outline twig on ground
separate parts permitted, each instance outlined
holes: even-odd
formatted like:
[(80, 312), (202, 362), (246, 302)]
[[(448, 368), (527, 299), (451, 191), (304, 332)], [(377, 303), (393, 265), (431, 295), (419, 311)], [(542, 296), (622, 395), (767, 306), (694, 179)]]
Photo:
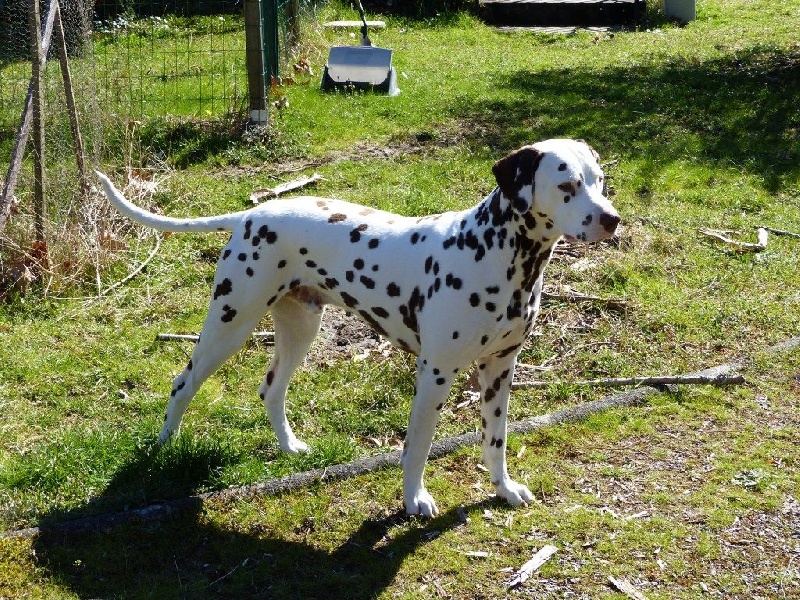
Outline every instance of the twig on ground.
[(103, 296), (127, 283), (137, 276), (149, 263), (155, 256), (159, 250), (162, 238), (161, 236), (156, 236), (156, 245), (144, 261), (135, 269), (124, 278), (104, 290), (100, 290), (101, 285), (98, 271), (98, 296)]
[(543, 363), (539, 365), (535, 365), (524, 363), (517, 363), (516, 367), (522, 369), (526, 369), (534, 371), (538, 371), (543, 372), (547, 371), (552, 370), (552, 367), (546, 365), (551, 362), (557, 357), (553, 357), (549, 359), (546, 359)]
[(512, 384), (512, 389), (523, 389), (547, 387), (551, 385), (560, 385), (603, 387), (650, 386), (661, 386), (677, 384), (682, 385), (707, 385), (720, 386), (737, 385), (745, 383), (743, 375), (731, 375), (719, 374), (714, 376), (700, 375), (668, 376), (616, 378), (570, 381), (536, 381), (516, 382)]
[(647, 597), (626, 580), (617, 579), (609, 575), (608, 579), (610, 583), (615, 589), (624, 594), (633, 600), (647, 600)]
[(794, 232), (781, 229), (778, 229), (770, 227), (760, 226), (759, 228), (776, 235), (783, 236), (791, 237), (800, 239), (800, 233), (796, 233)]
[(699, 232), (711, 238), (731, 246), (733, 250), (740, 253), (751, 252), (760, 252), (766, 249), (768, 241), (768, 229), (759, 226), (758, 231), (758, 239), (757, 243), (743, 242), (728, 237), (717, 231), (706, 229), (700, 229)]
[(322, 180), (322, 176), (317, 173), (315, 173), (308, 177), (302, 177), (286, 183), (278, 185), (273, 188), (256, 190), (250, 195), (250, 199), (253, 204), (257, 204), (262, 200), (266, 198), (274, 198), (291, 191), (297, 190)]
[[(163, 333), (159, 333), (155, 336), (157, 341), (187, 341), (196, 343), (199, 339), (199, 334), (183, 334)], [(266, 331), (254, 332), (250, 335), (266, 344), (274, 344), (274, 332)]]
[(532, 576), (534, 572), (540, 568), (545, 563), (558, 551), (557, 547), (550, 545), (545, 545), (528, 561), (522, 566), (508, 585), (509, 588), (515, 588), (520, 586)]

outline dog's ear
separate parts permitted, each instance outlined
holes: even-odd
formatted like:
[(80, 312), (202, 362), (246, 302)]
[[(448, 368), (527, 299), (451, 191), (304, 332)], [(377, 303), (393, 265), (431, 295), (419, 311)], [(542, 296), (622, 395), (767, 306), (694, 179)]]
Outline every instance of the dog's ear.
[(529, 211), (532, 206), (535, 183), (535, 173), (544, 154), (532, 146), (526, 146), (513, 152), (495, 163), (492, 169), (500, 189), (504, 196), (510, 200), (513, 209), (520, 214)]
[(588, 149), (590, 153), (597, 163), (600, 164), (600, 156), (593, 147), (584, 140), (582, 139), (576, 139), (576, 141), (585, 145)]

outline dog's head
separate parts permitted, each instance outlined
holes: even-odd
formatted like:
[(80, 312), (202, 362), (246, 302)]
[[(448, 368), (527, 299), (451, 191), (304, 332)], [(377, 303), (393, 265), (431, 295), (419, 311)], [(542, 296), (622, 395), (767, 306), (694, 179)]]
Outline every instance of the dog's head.
[(582, 140), (554, 139), (521, 148), (500, 160), (493, 166), (493, 172), (503, 195), (509, 200), (514, 211), (520, 214), (531, 211), (536, 217), (548, 219), (552, 224), (553, 235), (562, 235), (570, 241), (596, 242), (611, 237), (615, 232), (620, 220), (619, 215), (604, 194), (604, 176), (597, 153)]

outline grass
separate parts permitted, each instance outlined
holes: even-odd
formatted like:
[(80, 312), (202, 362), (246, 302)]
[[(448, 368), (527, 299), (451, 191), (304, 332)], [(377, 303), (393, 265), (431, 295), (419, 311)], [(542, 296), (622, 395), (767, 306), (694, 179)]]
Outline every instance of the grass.
[[(683, 29), (669, 24), (615, 36), (499, 34), (461, 13), (424, 21), (394, 18), (373, 40), (394, 50), (402, 94), (392, 99), (374, 95), (319, 94), (315, 82), (282, 88), (290, 103), (268, 131), (241, 136), (224, 118), (216, 128), (164, 119), (137, 125), (108, 147), (104, 166), (121, 182), (125, 166), (155, 170), (160, 186), (142, 201), (173, 215), (242, 209), (251, 191), (293, 177), (285, 172), (307, 165), (325, 176), (314, 191), (416, 216), (470, 205), (491, 189), (490, 164), (515, 146), (552, 136), (584, 137), (601, 153), (625, 227), (618, 245), (586, 248), (553, 261), (545, 283), (626, 301), (625, 310), (562, 302), (547, 303), (522, 361), (551, 367), (539, 376), (555, 383), (545, 390), (515, 392), (510, 415), (517, 420), (605, 394), (556, 382), (569, 379), (687, 372), (747, 355), (755, 360), (745, 371), (749, 385), (725, 390), (693, 388), (659, 396), (644, 407), (616, 411), (509, 440), (510, 470), (533, 489), (538, 502), (516, 511), (491, 498), (474, 447), (430, 463), (427, 479), (444, 515), (429, 522), (400, 517), (400, 473), (396, 469), (283, 495), (215, 501), (166, 523), (138, 524), (75, 537), (44, 532), (37, 537), (0, 539), (0, 597), (229, 598), (356, 598), (499, 597), (516, 569), (545, 543), (560, 547), (556, 556), (512, 596), (620, 598), (606, 583), (609, 575), (630, 580), (651, 598), (696, 598), (705, 592), (727, 598), (791, 598), (800, 595), (793, 524), (798, 510), (798, 353), (762, 354), (763, 348), (798, 333), (797, 239), (773, 236), (762, 254), (735, 255), (697, 235), (698, 227), (729, 229), (753, 240), (758, 224), (800, 232), (800, 51), (793, 31), (799, 2), (710, 0), (699, 5), (698, 20)], [(192, 332), (201, 327), (221, 236), (173, 236), (141, 275), (104, 298), (95, 298), (94, 268), (47, 295), (41, 286), (0, 306), (0, 528), (10, 530), (123, 509), (266, 479), (385, 451), (403, 440), (413, 383), (413, 360), (399, 352), (353, 360), (319, 350), (294, 379), (289, 414), (299, 436), (313, 446), (310, 456), (294, 458), (281, 454), (256, 393), (271, 351), (251, 342), (208, 381), (190, 407), (179, 442), (157, 453), (153, 447), (172, 378), (188, 359), (189, 345), (153, 342), (157, 331)], [(153, 238), (122, 229), (130, 248), (100, 264), (103, 286), (119, 280), (148, 254)], [(437, 432), (440, 437), (475, 430), (475, 407), (458, 409), (454, 393)], [(344, 40), (335, 34), (319, 34), (308, 53), (318, 74), (326, 46)], [(30, 198), (25, 180), (19, 198)]]

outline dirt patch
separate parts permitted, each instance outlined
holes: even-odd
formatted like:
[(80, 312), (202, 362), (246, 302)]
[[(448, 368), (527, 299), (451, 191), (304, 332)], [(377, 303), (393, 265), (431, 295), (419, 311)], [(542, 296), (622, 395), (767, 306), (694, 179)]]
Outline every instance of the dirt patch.
[(466, 133), (457, 127), (448, 128), (397, 135), (382, 143), (360, 142), (345, 150), (334, 150), (322, 157), (310, 159), (290, 159), (257, 166), (231, 167), (236, 174), (268, 173), (274, 177), (281, 177), (313, 168), (349, 161), (355, 161), (390, 159), (398, 156), (426, 154), (466, 142)]
[(381, 354), (386, 355), (393, 350), (392, 346), (384, 340), (365, 323), (350, 313), (334, 306), (328, 306), (324, 316), (320, 331), (311, 348), (305, 364), (329, 364), (356, 357), (361, 358), (371, 354)]

